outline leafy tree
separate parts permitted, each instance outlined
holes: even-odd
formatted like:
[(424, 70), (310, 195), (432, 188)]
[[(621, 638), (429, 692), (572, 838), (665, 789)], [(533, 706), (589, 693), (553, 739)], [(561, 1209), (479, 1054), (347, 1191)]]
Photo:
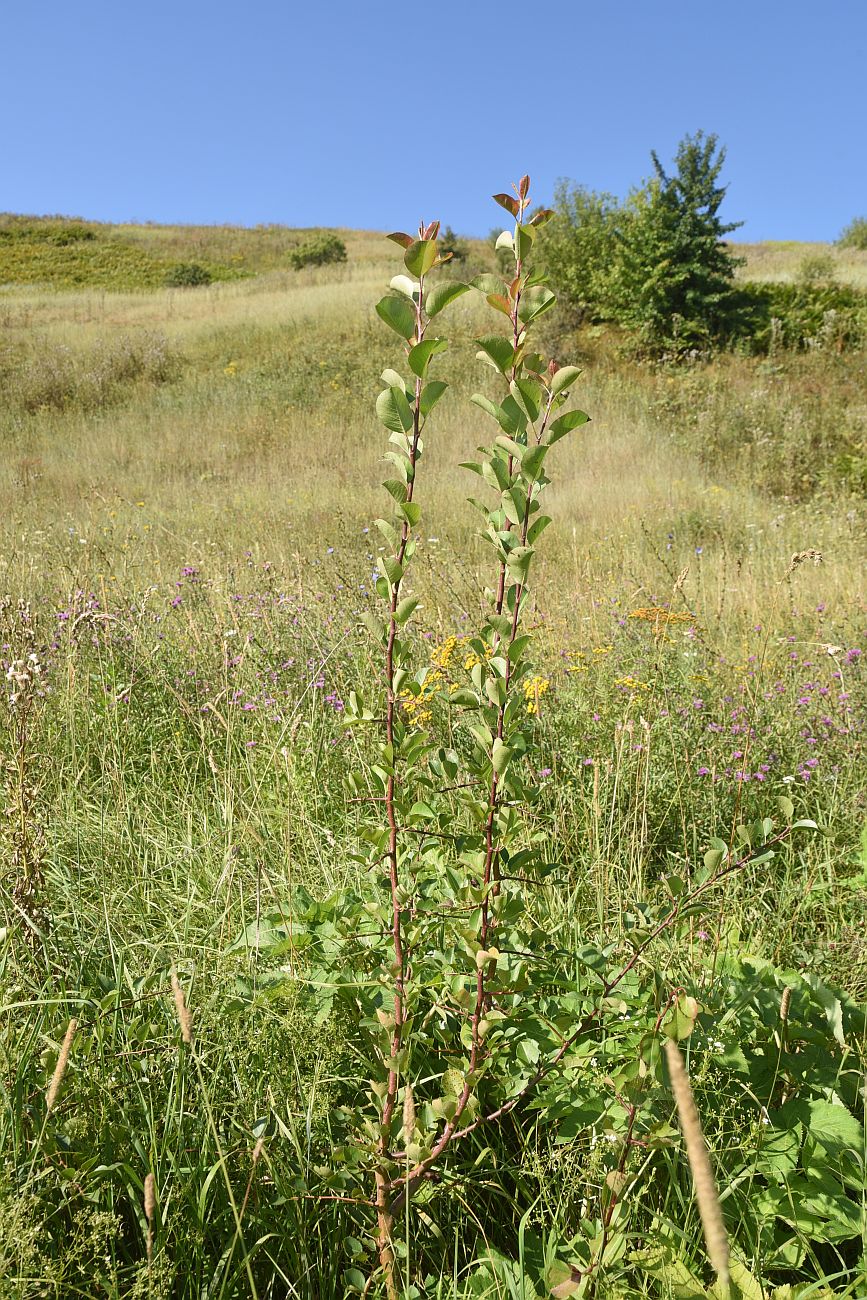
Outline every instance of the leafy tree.
[(619, 232), (620, 249), (615, 270), (615, 313), (622, 322), (639, 330), (644, 342), (654, 350), (703, 346), (724, 336), (734, 327), (738, 300), (733, 284), (736, 260), (723, 238), (743, 223), (724, 223), (718, 213), (727, 189), (718, 183), (726, 154), (714, 134), (699, 133), (683, 138), (675, 156), (676, 172), (668, 175), (655, 152), (651, 153), (656, 175), (631, 199)]
[(455, 264), (467, 262), (468, 252), (468, 247), (465, 241), (458, 236), (451, 227), (447, 225), (442, 233), (441, 240), (441, 248), (443, 259), (451, 259)]
[(853, 219), (843, 230), (837, 242), (839, 247), (852, 249), (860, 251), (867, 251), (867, 217), (861, 216)]
[(561, 288), (561, 294), (580, 319), (599, 320), (611, 314), (612, 296), (612, 272), (618, 256), (618, 231), (624, 213), (615, 196), (561, 180), (555, 190), (553, 219), (540, 235), (541, 255), (546, 268)]
[(326, 231), (313, 235), (296, 245), (288, 254), (289, 263), (296, 271), (308, 266), (317, 266), (344, 262), (348, 259), (345, 243), (334, 233)]

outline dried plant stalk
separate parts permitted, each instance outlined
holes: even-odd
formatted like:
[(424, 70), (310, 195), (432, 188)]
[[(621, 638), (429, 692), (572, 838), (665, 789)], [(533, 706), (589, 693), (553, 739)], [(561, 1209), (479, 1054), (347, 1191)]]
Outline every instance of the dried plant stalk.
[(708, 1255), (724, 1296), (729, 1296), (730, 1290), (729, 1244), (711, 1164), (693, 1094), (680, 1051), (674, 1039), (666, 1038), (664, 1045), (672, 1090), (677, 1107), (705, 1237)]

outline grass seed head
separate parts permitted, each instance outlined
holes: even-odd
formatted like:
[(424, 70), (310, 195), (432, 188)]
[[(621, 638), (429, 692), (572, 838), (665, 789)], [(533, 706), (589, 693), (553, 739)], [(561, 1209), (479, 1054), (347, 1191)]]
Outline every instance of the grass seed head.
[(692, 1091), (679, 1048), (673, 1039), (666, 1038), (664, 1045), (672, 1090), (677, 1107), (705, 1237), (709, 1259), (718, 1277), (723, 1294), (728, 1297), (730, 1285), (729, 1248), (727, 1234), (711, 1165)]
[(177, 1017), (184, 1043), (191, 1046), (193, 1041), (192, 1030), (192, 1017), (186, 1003), (183, 990), (175, 970), (172, 970), (170, 979)]
[(49, 1113), (54, 1109), (59, 1091), (69, 1060), (72, 1044), (77, 1028), (78, 1020), (72, 1017), (63, 1040), (58, 1058), (46, 1095), (46, 1108)]

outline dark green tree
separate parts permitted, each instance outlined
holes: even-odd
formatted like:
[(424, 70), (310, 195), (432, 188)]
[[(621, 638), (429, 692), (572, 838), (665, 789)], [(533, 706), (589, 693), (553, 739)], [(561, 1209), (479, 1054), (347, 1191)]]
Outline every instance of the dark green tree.
[(615, 313), (624, 324), (637, 328), (645, 345), (655, 350), (685, 350), (720, 341), (735, 328), (739, 301), (733, 282), (738, 262), (724, 238), (743, 223), (725, 223), (718, 214), (727, 189), (718, 183), (727, 152), (718, 145), (717, 135), (699, 132), (680, 141), (675, 158), (676, 171), (669, 176), (655, 152), (651, 153), (656, 175), (632, 197), (619, 232), (619, 253), (615, 270)]

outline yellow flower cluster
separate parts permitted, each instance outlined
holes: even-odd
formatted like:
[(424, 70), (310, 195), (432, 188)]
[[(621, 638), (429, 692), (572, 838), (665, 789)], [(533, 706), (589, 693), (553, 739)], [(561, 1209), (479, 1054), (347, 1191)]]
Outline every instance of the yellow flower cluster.
[(469, 637), (459, 637), (451, 634), (445, 641), (432, 647), (429, 656), (430, 662), (436, 666), (443, 669), (448, 668), (454, 655), (468, 643)]
[(523, 683), (523, 689), (526, 702), (527, 712), (532, 715), (538, 715), (541, 697), (550, 689), (550, 679), (534, 674)]
[(615, 683), (624, 687), (634, 692), (641, 691), (646, 691), (650, 689), (649, 683), (637, 679), (630, 675), (615, 679)]
[(402, 691), (399, 696), (399, 703), (409, 725), (421, 727), (426, 726), (432, 716), (431, 702), (438, 692), (445, 679), (445, 674), (439, 668), (435, 668), (426, 675), (420, 694), (415, 695), (409, 690)]
[(675, 624), (694, 624), (696, 620), (695, 615), (688, 611), (682, 612), (676, 612), (660, 606), (635, 609), (629, 613), (628, 618), (653, 623), (656, 631), (665, 626)]

